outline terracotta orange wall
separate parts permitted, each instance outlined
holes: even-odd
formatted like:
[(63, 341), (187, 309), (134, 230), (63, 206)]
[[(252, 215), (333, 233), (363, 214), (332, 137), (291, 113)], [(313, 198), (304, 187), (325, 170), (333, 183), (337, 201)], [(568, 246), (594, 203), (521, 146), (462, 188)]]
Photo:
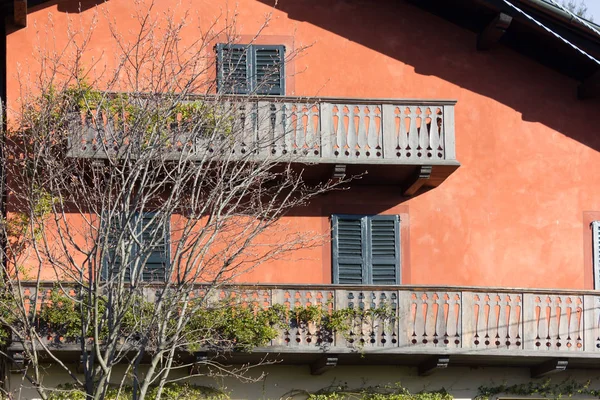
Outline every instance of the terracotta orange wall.
[[(279, 9), (273, 10), (268, 3), (255, 0), (238, 0), (235, 5), (239, 14), (238, 34), (253, 35), (260, 26), (266, 13), (274, 12), (262, 40), (292, 38), (295, 46), (312, 45), (293, 65), (298, 73), (288, 95), (382, 98), (456, 99), (456, 156), (463, 166), (438, 188), (411, 199), (401, 198), (399, 188), (382, 187), (356, 188), (346, 192), (326, 195), (304, 210), (299, 210), (289, 217), (296, 229), (327, 231), (329, 215), (337, 210), (402, 214), (403, 284), (473, 285), (531, 287), (592, 288), (590, 253), (583, 250), (590, 238), (585, 211), (600, 211), (600, 172), (599, 102), (578, 102), (573, 94), (578, 83), (504, 47), (486, 53), (475, 51), (475, 34), (405, 3), (397, 1), (280, 0)], [(29, 27), (11, 33), (8, 37), (9, 106), (19, 97), (16, 82), (11, 79), (19, 69), (29, 67), (37, 33), (50, 12), (58, 29), (66, 25), (66, 10), (76, 9), (78, 1), (61, 1), (34, 8), (29, 15)], [(250, 282), (324, 283), (331, 281), (329, 243), (303, 253), (301, 260), (285, 260), (263, 266), (245, 278)], [(233, 3), (197, 0), (190, 4), (207, 21)], [(101, 6), (122, 24), (127, 24), (130, 2), (111, 0)], [(101, 22), (94, 36), (94, 48), (101, 52), (108, 32)], [(64, 41), (64, 36), (57, 35), (57, 42)], [(160, 7), (172, 2), (160, 1)]]

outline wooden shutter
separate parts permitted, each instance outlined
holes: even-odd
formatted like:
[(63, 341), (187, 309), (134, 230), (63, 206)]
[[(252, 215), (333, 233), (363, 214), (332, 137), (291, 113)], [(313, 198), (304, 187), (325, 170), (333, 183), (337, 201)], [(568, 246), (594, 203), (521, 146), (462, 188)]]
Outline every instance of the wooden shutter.
[(396, 216), (375, 216), (373, 217), (368, 217), (368, 261), (370, 273), (370, 283), (377, 285), (388, 285), (399, 284), (399, 267), (400, 263), (399, 238), (399, 218)]
[(333, 281), (337, 284), (361, 284), (392, 285), (400, 283), (400, 222), (398, 216), (368, 216), (346, 215), (334, 215), (332, 219), (333, 227), (332, 233), (333, 273)]
[(349, 216), (333, 216), (332, 220), (333, 226), (333, 278), (335, 284), (363, 284), (366, 273), (366, 266), (364, 260), (366, 252), (364, 238), (364, 222), (361, 217)]
[(169, 265), (169, 251), (168, 228), (162, 219), (156, 213), (145, 213), (140, 217), (141, 241), (143, 248), (141, 251), (142, 255), (141, 257), (144, 262), (142, 273), (142, 281), (164, 281), (167, 273), (167, 268)]
[(251, 51), (250, 46), (242, 45), (230, 45), (218, 44), (217, 47), (218, 87), (219, 92), (225, 94), (245, 94), (250, 93), (251, 89), (250, 77), (252, 76), (252, 55), (248, 53)]
[(253, 46), (253, 53), (254, 59), (253, 66), (255, 73), (255, 90), (257, 94), (280, 95), (285, 95), (284, 78), (285, 78), (284, 69), (284, 58), (285, 46), (277, 45), (279, 46)]
[(591, 225), (592, 229), (592, 233), (593, 241), (592, 245), (593, 251), (594, 287), (596, 290), (600, 290), (600, 221), (593, 221)]

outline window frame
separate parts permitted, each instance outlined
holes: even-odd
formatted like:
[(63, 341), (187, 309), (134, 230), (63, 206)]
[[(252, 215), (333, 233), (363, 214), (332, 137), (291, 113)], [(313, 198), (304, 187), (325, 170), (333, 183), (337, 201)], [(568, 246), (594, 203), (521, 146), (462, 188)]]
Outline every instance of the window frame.
[[(361, 220), (362, 271), (362, 281), (361, 285), (377, 285), (388, 286), (397, 285), (401, 284), (402, 260), (401, 249), (401, 220), (399, 215), (373, 215), (351, 214), (334, 214), (331, 216), (332, 248), (332, 283), (338, 285), (343, 283), (339, 283), (339, 263), (340, 259), (338, 245), (338, 232), (339, 219), (356, 220)], [(390, 220), (394, 221), (394, 232), (395, 254), (394, 258), (395, 272), (395, 282), (391, 284), (373, 284), (373, 259), (372, 248), (373, 244), (372, 229), (372, 220)]]
[(593, 220), (590, 225), (592, 232), (592, 260), (593, 276), (594, 290), (600, 290), (600, 220)]
[[(261, 44), (234, 44), (218, 43), (215, 47), (217, 55), (217, 91), (222, 94), (253, 94), (262, 95), (285, 96), (286, 90), (285, 61), (285, 56), (286, 46), (282, 44), (273, 45)], [(246, 52), (246, 77), (247, 81), (246, 88), (233, 88), (233, 90), (229, 90), (224, 86), (223, 65), (223, 50), (227, 48), (234, 49), (244, 49)], [(279, 89), (268, 88), (265, 89), (260, 87), (257, 81), (257, 50), (278, 50), (280, 55), (279, 74)]]

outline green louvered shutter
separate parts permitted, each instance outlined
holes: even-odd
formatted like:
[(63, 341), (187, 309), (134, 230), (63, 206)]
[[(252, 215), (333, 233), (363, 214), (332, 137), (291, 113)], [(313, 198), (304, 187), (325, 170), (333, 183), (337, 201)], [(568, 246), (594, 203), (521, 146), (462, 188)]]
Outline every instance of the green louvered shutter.
[(164, 281), (169, 264), (169, 251), (168, 228), (157, 214), (153, 213), (143, 213), (141, 220), (142, 247), (144, 247), (142, 258), (145, 263), (142, 270), (142, 280), (147, 282), (158, 281)]
[(257, 94), (278, 95), (285, 95), (284, 79), (285, 77), (284, 70), (284, 57), (285, 47), (280, 45), (274, 46), (259, 46), (257, 45), (253, 47), (253, 54), (254, 58), (253, 67), (255, 75), (255, 85), (254, 89)]
[(396, 216), (375, 216), (373, 217), (368, 217), (368, 257), (371, 283), (375, 285), (387, 285), (400, 284), (399, 271), (400, 257), (399, 218)]
[(366, 276), (366, 268), (365, 261), (366, 249), (364, 239), (363, 241), (365, 226), (364, 222), (361, 217), (349, 216), (333, 216), (332, 220), (333, 226), (333, 278), (335, 284), (363, 284)]
[(250, 79), (252, 75), (252, 61), (251, 46), (241, 45), (231, 45), (217, 44), (218, 89), (220, 93), (227, 94), (247, 94), (252, 91)]
[(593, 221), (592, 224), (593, 250), (594, 286), (595, 290), (600, 290), (600, 221)]

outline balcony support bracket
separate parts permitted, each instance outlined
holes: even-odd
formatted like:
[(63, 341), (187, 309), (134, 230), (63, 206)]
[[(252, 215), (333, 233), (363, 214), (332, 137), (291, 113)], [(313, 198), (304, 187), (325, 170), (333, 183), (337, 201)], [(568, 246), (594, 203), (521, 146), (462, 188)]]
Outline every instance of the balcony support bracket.
[(438, 370), (447, 368), (450, 360), (450, 356), (435, 356), (425, 361), (418, 366), (418, 376), (427, 376), (432, 374)]
[(403, 192), (404, 196), (411, 196), (415, 194), (426, 182), (426, 181), (430, 179), (432, 171), (432, 165), (425, 165), (423, 166), (419, 166), (413, 176), (409, 181), (408, 185), (405, 188)]
[(338, 360), (337, 355), (329, 355), (320, 358), (314, 362), (310, 365), (311, 375), (320, 375), (329, 370), (337, 366)]
[(335, 164), (332, 176), (335, 179), (342, 179), (345, 177), (346, 173), (346, 165), (344, 164)]
[(582, 100), (584, 99), (588, 99), (596, 97), (600, 97), (600, 70), (598, 70), (588, 78), (581, 83), (578, 87), (577, 94), (578, 98)]
[(501, 38), (509, 27), (512, 21), (512, 17), (504, 13), (500, 13), (478, 34), (476, 46), (477, 50), (488, 50), (498, 43)]
[(205, 365), (208, 361), (208, 354), (205, 352), (195, 352), (194, 355), (194, 364), (189, 367), (189, 375), (195, 375), (200, 373), (200, 368)]
[(84, 357), (82, 353), (79, 357), (79, 363), (77, 363), (76, 367), (76, 371), (79, 373), (83, 373), (84, 371)]
[(12, 360), (11, 366), (10, 368), (12, 372), (20, 372), (23, 370), (25, 363), (25, 357), (23, 352), (16, 352), (12, 354)]
[(568, 363), (568, 359), (554, 359), (547, 361), (536, 366), (531, 368), (531, 378), (539, 378), (547, 376), (547, 375), (566, 370)]

